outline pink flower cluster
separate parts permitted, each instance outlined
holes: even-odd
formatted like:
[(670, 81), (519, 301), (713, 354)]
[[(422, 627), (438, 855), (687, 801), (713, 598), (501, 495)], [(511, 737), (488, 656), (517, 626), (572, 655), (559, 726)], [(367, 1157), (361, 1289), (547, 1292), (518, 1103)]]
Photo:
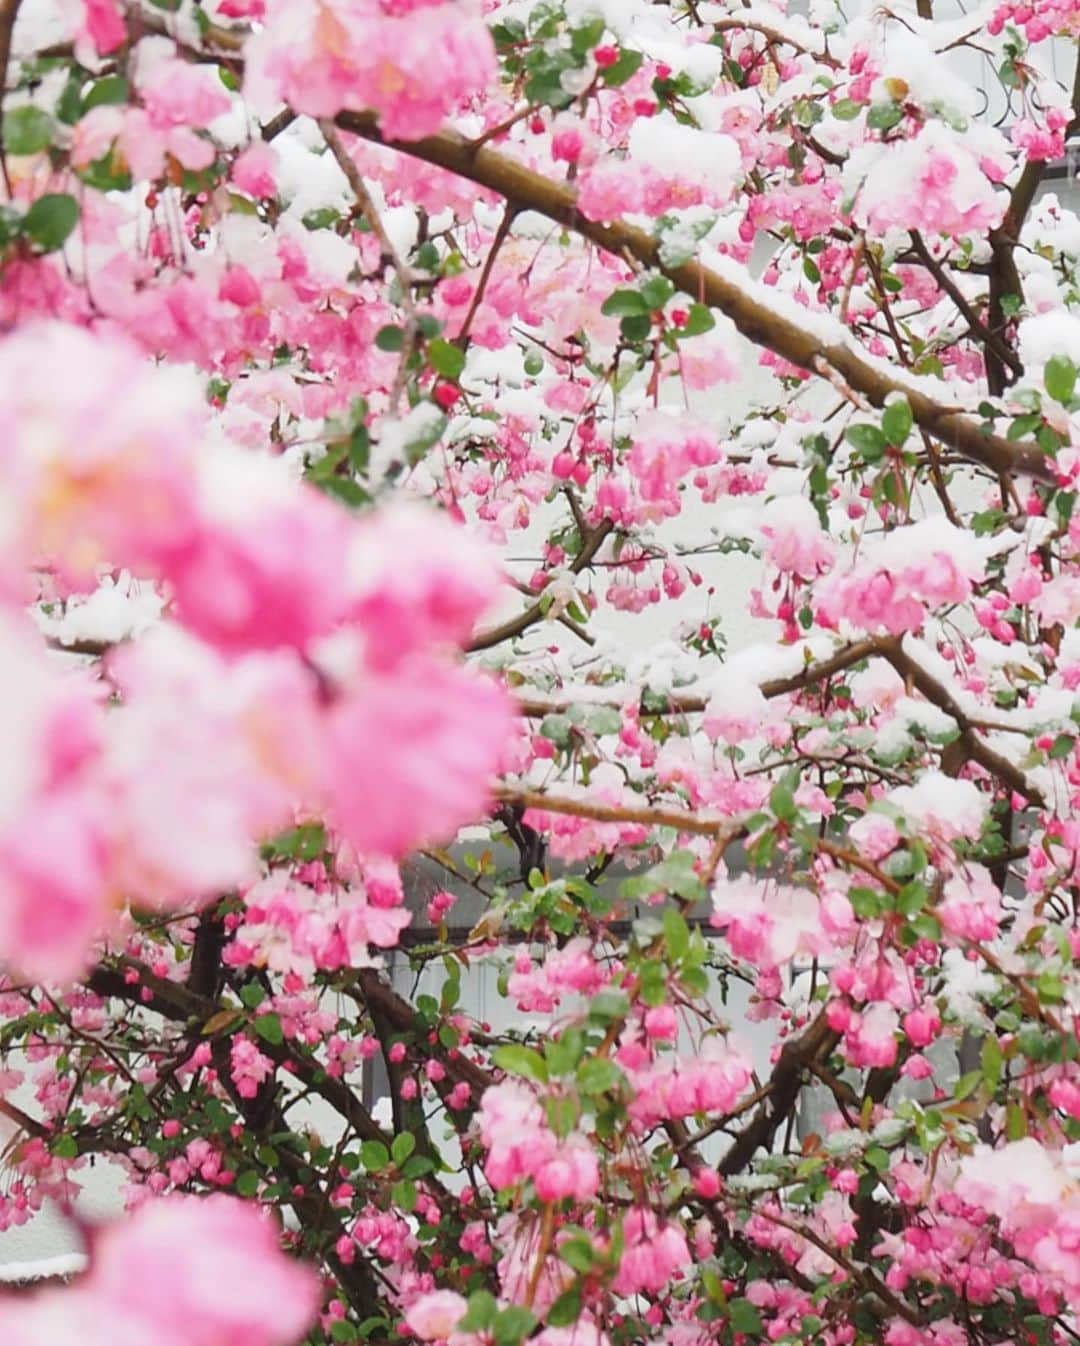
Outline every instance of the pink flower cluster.
[[(483, 806), (511, 724), (507, 700), (494, 683), (459, 666), (451, 657), (494, 592), (495, 572), (488, 558), (445, 521), (401, 512), (363, 525), (307, 485), (289, 480), (279, 462), (207, 441), (197, 398), (187, 380), (154, 372), (128, 347), (55, 326), (11, 338), (0, 349), (0, 386), (10, 411), (1, 448), (16, 502), (0, 538), (9, 577), (27, 573), (32, 562), (52, 564), (60, 590), (91, 583), (107, 562), (150, 574), (162, 583), (179, 618), (109, 658), (108, 673), (124, 705), (108, 715), (89, 684), (54, 673), (33, 634), (12, 629), (6, 711), (15, 717), (35, 772), (13, 771), (8, 797), (9, 849), (4, 877), (10, 895), (0, 932), (4, 956), (43, 976), (64, 977), (78, 970), (91, 933), (105, 928), (117, 894), (160, 908), (204, 899), (257, 878), (255, 842), (293, 823), (298, 810), (321, 815), (362, 854), (398, 856), (420, 839), (448, 835)], [(365, 932), (378, 944), (392, 943), (400, 918), (362, 917), (357, 903), (340, 954)], [(53, 397), (49, 369), (70, 370), (69, 396)], [(41, 839), (56, 832), (47, 867)], [(308, 949), (326, 942), (312, 932)]]
[(512, 1080), (486, 1089), (481, 1099), (479, 1121), (481, 1139), (488, 1153), (484, 1166), (485, 1175), (494, 1188), (502, 1190), (532, 1179), (541, 1201), (557, 1201), (568, 1198), (581, 1203), (596, 1194), (600, 1183), (596, 1153), (583, 1137), (572, 1136), (560, 1142), (547, 1126), (540, 1101), (526, 1085)]
[(265, 26), (248, 42), (245, 93), (258, 104), (272, 105), (280, 99), (309, 116), (332, 116), (342, 110), (377, 112), (382, 132), (390, 139), (413, 140), (435, 132), (462, 101), (485, 92), (495, 77), (494, 47), (478, 6), (470, 0), (432, 0), (410, 5), (384, 0), (270, 0), (266, 7)]
[(176, 1197), (148, 1202), (128, 1221), (93, 1235), (90, 1272), (73, 1286), (32, 1295), (0, 1297), (0, 1333), (6, 1346), (42, 1346), (45, 1342), (79, 1341), (88, 1346), (201, 1346), (292, 1346), (311, 1323), (320, 1299), (316, 1276), (279, 1252), (276, 1231), (266, 1216), (232, 1198), (216, 1196), (202, 1199)]

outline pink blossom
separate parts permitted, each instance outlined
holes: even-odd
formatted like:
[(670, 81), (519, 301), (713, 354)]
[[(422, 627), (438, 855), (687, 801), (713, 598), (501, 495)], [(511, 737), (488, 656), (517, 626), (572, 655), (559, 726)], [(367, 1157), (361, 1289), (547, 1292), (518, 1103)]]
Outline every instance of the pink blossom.
[(614, 1284), (617, 1294), (628, 1295), (639, 1293), (660, 1294), (676, 1273), (688, 1271), (690, 1264), (690, 1251), (681, 1227), (673, 1222), (661, 1223), (651, 1210), (635, 1206), (626, 1215), (623, 1222), (625, 1245)]
[(768, 502), (763, 513), (761, 530), (766, 540), (765, 554), (768, 560), (781, 571), (793, 573), (808, 581), (831, 567), (835, 553), (833, 545), (821, 527), (816, 511), (810, 501), (800, 496), (783, 496)]
[(415, 1300), (405, 1315), (405, 1324), (415, 1336), (424, 1341), (435, 1341), (446, 1340), (451, 1334), (457, 1323), (464, 1317), (468, 1307), (467, 1301), (460, 1295), (451, 1291), (443, 1290), (428, 1293)]
[(506, 696), (493, 682), (469, 671), (425, 660), (412, 660), (390, 676), (372, 676), (337, 700), (328, 713), (326, 798), (336, 826), (361, 852), (398, 856), (422, 841), (445, 839), (458, 827), (482, 814), (490, 780), (502, 757), (512, 721)]
[(269, 1219), (244, 1203), (222, 1196), (176, 1197), (146, 1202), (132, 1218), (95, 1235), (89, 1274), (71, 1287), (0, 1299), (0, 1330), (9, 1346), (40, 1346), (44, 1342), (80, 1340), (91, 1346), (134, 1346), (152, 1340), (163, 1346), (216, 1346), (225, 1341), (251, 1346), (294, 1346), (312, 1321), (320, 1298), (317, 1276), (279, 1252), (277, 1232)]
[(310, 116), (332, 116), (343, 109), (377, 112), (383, 134), (390, 139), (413, 140), (435, 132), (461, 102), (486, 90), (495, 75), (493, 44), (476, 3), (436, 3), (389, 12), (376, 0), (358, 0), (298, 6), (293, 0), (269, 0), (264, 26), (247, 46), (246, 93), (259, 104), (281, 99)]

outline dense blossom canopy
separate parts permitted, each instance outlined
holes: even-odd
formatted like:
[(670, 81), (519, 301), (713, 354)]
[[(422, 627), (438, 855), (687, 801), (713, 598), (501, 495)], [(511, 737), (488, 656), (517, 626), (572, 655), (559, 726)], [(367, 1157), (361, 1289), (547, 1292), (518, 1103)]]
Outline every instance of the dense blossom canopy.
[[(880, 6), (853, 0), (0, 0), (0, 456), (0, 721), (0, 1113), (5, 1127), (0, 1232), (27, 1223), (49, 1199), (73, 1215), (91, 1164), (121, 1175), (126, 1217), (83, 1232), (90, 1268), (73, 1286), (0, 1299), (4, 1346), (280, 1346), (397, 1339), (463, 1346), (737, 1346), (760, 1341), (836, 1346), (1065, 1346), (1080, 1333), (1080, 220), (1045, 184), (1080, 123), (1077, 0)], [(474, 1011), (478, 976), (506, 1003), (492, 1024)], [(407, 879), (442, 875), (417, 901)]]

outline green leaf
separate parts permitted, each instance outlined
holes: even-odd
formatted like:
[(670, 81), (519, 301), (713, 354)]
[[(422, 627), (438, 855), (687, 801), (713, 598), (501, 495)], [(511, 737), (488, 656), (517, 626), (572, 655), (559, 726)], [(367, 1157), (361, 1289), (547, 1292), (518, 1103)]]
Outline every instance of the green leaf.
[(620, 335), (624, 342), (631, 345), (644, 341), (649, 335), (652, 325), (652, 319), (650, 315), (641, 314), (624, 316), (620, 322)]
[(256, 1017), (253, 1022), (255, 1033), (270, 1045), (281, 1045), (284, 1040), (284, 1034), (279, 1016), (275, 1013), (268, 1013)]
[(601, 72), (601, 79), (608, 87), (618, 87), (626, 83), (639, 69), (643, 60), (643, 53), (623, 48), (616, 61)]
[(854, 887), (849, 890), (847, 895), (856, 916), (863, 920), (872, 919), (880, 915), (883, 909), (884, 895), (878, 891), (863, 887)]
[(681, 961), (689, 948), (689, 930), (685, 920), (681, 913), (673, 907), (667, 907), (662, 914), (662, 925), (669, 956), (674, 961)]
[(547, 1325), (554, 1327), (563, 1327), (573, 1325), (580, 1316), (582, 1308), (582, 1297), (580, 1287), (574, 1286), (558, 1297), (548, 1310), (546, 1317)]
[(566, 1075), (576, 1068), (581, 1059), (585, 1049), (585, 1035), (580, 1028), (572, 1026), (563, 1031), (557, 1038), (550, 1039), (545, 1045), (545, 1056), (551, 1074), (555, 1076)]
[(621, 1071), (609, 1059), (602, 1057), (595, 1057), (583, 1061), (577, 1070), (576, 1077), (577, 1086), (581, 1093), (588, 1095), (602, 1093), (614, 1088), (622, 1082), (623, 1078)]
[(596, 1254), (592, 1244), (587, 1238), (576, 1238), (567, 1240), (558, 1247), (559, 1256), (572, 1268), (576, 1271), (583, 1274), (590, 1271), (596, 1260)]
[(402, 1166), (415, 1149), (416, 1139), (412, 1132), (403, 1132), (395, 1137), (391, 1146), (391, 1155), (396, 1166)]
[(239, 1175), (235, 1184), (235, 1192), (242, 1197), (253, 1197), (257, 1194), (260, 1183), (260, 1176), (256, 1170), (246, 1170)]
[(331, 1341), (342, 1343), (352, 1342), (359, 1339), (360, 1333), (356, 1325), (344, 1319), (340, 1319), (332, 1323), (330, 1330)]
[(84, 113), (99, 105), (119, 105), (127, 102), (129, 95), (129, 85), (127, 79), (120, 75), (106, 75), (93, 83), (82, 101), (82, 109)]
[(506, 1044), (495, 1051), (492, 1057), (493, 1065), (505, 1071), (541, 1083), (546, 1083), (549, 1077), (547, 1065), (538, 1051), (520, 1044)]
[(385, 1144), (381, 1141), (368, 1139), (362, 1142), (360, 1152), (361, 1161), (368, 1172), (375, 1173), (380, 1172), (390, 1164), (390, 1154)]
[(42, 252), (51, 253), (61, 248), (76, 226), (80, 213), (78, 202), (69, 194), (47, 194), (38, 198), (29, 209), (23, 221), (23, 231)]
[(787, 823), (793, 822), (798, 816), (798, 808), (795, 801), (793, 789), (785, 782), (781, 782), (774, 786), (769, 795), (769, 807), (778, 820)]
[(28, 155), (40, 152), (50, 144), (53, 132), (53, 122), (51, 117), (41, 109), (33, 106), (24, 106), (5, 113), (2, 121), (4, 149), (12, 155)]
[(467, 1312), (457, 1325), (456, 1331), (460, 1333), (477, 1333), (490, 1331), (497, 1314), (497, 1304), (493, 1295), (485, 1290), (478, 1290), (469, 1295)]
[(404, 333), (402, 328), (390, 324), (379, 329), (375, 337), (375, 344), (378, 349), (388, 353), (401, 351), (404, 343)]
[(266, 992), (262, 985), (255, 980), (244, 985), (239, 992), (239, 998), (246, 1008), (253, 1010), (257, 1008), (266, 997)]
[(898, 912), (906, 918), (911, 918), (918, 914), (927, 904), (929, 895), (926, 886), (920, 881), (913, 881), (904, 885), (897, 895), (895, 904)]
[(899, 448), (905, 444), (913, 427), (913, 414), (906, 398), (901, 398), (890, 402), (883, 412), (882, 421), (882, 431), (889, 444)]
[(405, 1162), (401, 1170), (403, 1178), (412, 1180), (424, 1176), (435, 1171), (436, 1167), (435, 1162), (426, 1156), (412, 1155)]
[(429, 343), (427, 350), (429, 363), (435, 371), (448, 380), (457, 382), (465, 368), (466, 356), (462, 350), (443, 338), (437, 338)]
[(903, 108), (895, 102), (874, 105), (867, 115), (867, 126), (871, 129), (882, 131), (886, 131), (898, 125), (903, 117)]
[(1047, 391), (1053, 399), (1063, 405), (1068, 405), (1074, 396), (1078, 372), (1072, 361), (1062, 355), (1054, 355), (1047, 361), (1044, 372), (1044, 383)]
[(638, 291), (630, 289), (620, 289), (615, 291), (606, 299), (601, 307), (601, 313), (606, 316), (616, 317), (641, 315), (648, 316), (651, 311), (650, 307), (643, 297)]
[(995, 1035), (991, 1034), (984, 1039), (981, 1054), (981, 1065), (983, 1079), (990, 1090), (995, 1090), (1000, 1082), (1003, 1074), (1004, 1061), (999, 1041)]
[(671, 281), (664, 276), (656, 276), (648, 279), (640, 287), (641, 296), (650, 311), (661, 310), (675, 292), (675, 288)]
[(954, 1097), (957, 1101), (961, 1101), (972, 1095), (982, 1082), (982, 1069), (967, 1072), (957, 1080), (954, 1090)]
[(496, 1346), (518, 1346), (534, 1329), (538, 1320), (531, 1310), (521, 1305), (511, 1304), (497, 1314), (493, 1326), (493, 1339)]
[(59, 1137), (51, 1146), (51, 1151), (54, 1156), (64, 1159), (75, 1159), (79, 1154), (77, 1142), (73, 1136), (65, 1134)]
[[(303, 215), (302, 222), (305, 228), (311, 231), (333, 227), (341, 218), (340, 212), (331, 207), (322, 207), (311, 210)], [(399, 329), (385, 328), (380, 331), (401, 330)], [(378, 338), (381, 333), (376, 335), (376, 343), (378, 346)]]
[(888, 447), (888, 441), (881, 429), (868, 424), (848, 426), (845, 432), (845, 438), (860, 454), (867, 463), (877, 462), (885, 453)]
[(731, 1326), (735, 1332), (748, 1335), (760, 1335), (763, 1330), (762, 1319), (756, 1307), (747, 1300), (742, 1299), (729, 1300), (727, 1308)]
[(417, 1188), (413, 1182), (407, 1179), (402, 1179), (393, 1185), (391, 1192), (391, 1200), (394, 1205), (407, 1213), (411, 1213), (416, 1207), (418, 1196)]
[(831, 112), (834, 118), (843, 121), (851, 121), (858, 117), (862, 110), (863, 105), (848, 98), (841, 98), (831, 106)]
[(708, 306), (695, 302), (690, 306), (686, 323), (679, 331), (680, 336), (687, 337), (701, 334), (714, 328), (716, 324), (714, 316)]
[(625, 993), (613, 987), (605, 987), (592, 998), (589, 1008), (590, 1020), (598, 1024), (608, 1024), (613, 1020), (625, 1017), (629, 1010), (629, 999)]

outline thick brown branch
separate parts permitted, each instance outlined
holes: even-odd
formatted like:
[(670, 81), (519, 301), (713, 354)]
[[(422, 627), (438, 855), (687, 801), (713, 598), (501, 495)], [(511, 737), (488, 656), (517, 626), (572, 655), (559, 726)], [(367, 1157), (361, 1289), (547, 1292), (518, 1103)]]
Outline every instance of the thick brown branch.
[(572, 230), (615, 255), (661, 271), (684, 293), (724, 312), (747, 339), (774, 352), (802, 369), (813, 370), (815, 359), (823, 359), (875, 407), (882, 407), (891, 395), (905, 395), (918, 425), (964, 457), (998, 472), (1025, 474), (1052, 481), (1053, 469), (1038, 446), (984, 433), (979, 424), (953, 407), (935, 401), (910, 381), (894, 379), (884, 364), (879, 365), (841, 341), (825, 342), (807, 325), (769, 306), (740, 284), (693, 261), (672, 268), (661, 265), (658, 239), (623, 221), (607, 224), (586, 219), (578, 212), (572, 187), (552, 181), (488, 146), (476, 146), (451, 129), (411, 142), (390, 142), (380, 134), (375, 114), (343, 112), (336, 119), (341, 129), (452, 171), (494, 191), (520, 210), (532, 210)]

